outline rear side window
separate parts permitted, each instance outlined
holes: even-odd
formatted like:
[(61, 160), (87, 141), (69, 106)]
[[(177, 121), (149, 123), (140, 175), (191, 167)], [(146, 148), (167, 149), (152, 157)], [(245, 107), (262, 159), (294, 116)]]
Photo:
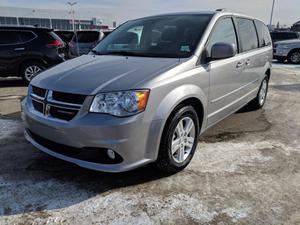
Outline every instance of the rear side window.
[(27, 31), (22, 31), (18, 33), (20, 34), (19, 35), (22, 41), (23, 42), (27, 42), (32, 40), (37, 37), (36, 36), (34, 33)]
[[(99, 39), (99, 32), (78, 32), (77, 34), (77, 38), (78, 42), (84, 43), (88, 43), (97, 42)], [(75, 37), (75, 42), (76, 40), (76, 35)]]
[(257, 30), (259, 41), (259, 47), (263, 47), (267, 46), (271, 44), (271, 40), (269, 31), (265, 24), (260, 21), (255, 21), (255, 23)]
[(273, 39), (282, 40), (297, 39), (299, 37), (297, 33), (285, 32), (274, 32), (272, 33), (271, 34), (271, 35)]
[(237, 39), (235, 30), (233, 22), (231, 18), (223, 18), (218, 21), (217, 22), (213, 29), (208, 41), (207, 48), (208, 53), (210, 56), (212, 46), (217, 43), (221, 43), (219, 42), (226, 43), (235, 45), (236, 48), (237, 46)]
[(20, 37), (17, 31), (11, 31), (4, 30), (0, 31), (0, 45), (11, 45), (20, 43), (23, 41), (20, 38)]
[(53, 32), (49, 32), (49, 35), (53, 38), (51, 39), (57, 40), (61, 42), (62, 42), (62, 40), (58, 35)]
[(55, 32), (62, 40), (66, 42), (70, 42), (72, 39), (74, 35), (74, 33), (72, 32)]
[(243, 52), (258, 48), (258, 42), (256, 30), (253, 21), (249, 19), (239, 18), (237, 18), (237, 24), (239, 32), (241, 44), (242, 52)]

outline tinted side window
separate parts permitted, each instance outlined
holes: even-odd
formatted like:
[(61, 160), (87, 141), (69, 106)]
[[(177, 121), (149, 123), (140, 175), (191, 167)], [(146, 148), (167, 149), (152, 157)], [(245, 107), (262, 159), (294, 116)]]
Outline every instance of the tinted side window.
[(271, 40), (269, 31), (267, 27), (263, 23), (259, 21), (255, 21), (256, 26), (258, 34), (259, 40), (259, 47), (262, 47), (267, 46), (271, 44)]
[(0, 31), (0, 45), (7, 45), (16, 44), (22, 42), (20, 39), (18, 32), (14, 31), (7, 31), (4, 30)]
[(78, 32), (77, 34), (77, 38), (78, 42), (87, 43), (95, 42), (99, 40), (99, 33), (97, 32)]
[(298, 37), (297, 33), (287, 33), (286, 35), (287, 39), (297, 39)]
[(253, 49), (258, 48), (258, 42), (256, 30), (253, 21), (249, 19), (239, 18), (237, 18), (238, 29), (239, 31), (241, 42), (242, 50), (243, 52), (248, 51)]
[(236, 48), (237, 46), (237, 39), (235, 30), (233, 22), (231, 18), (223, 18), (218, 21), (214, 27), (208, 41), (207, 48), (208, 53), (210, 56), (212, 46), (217, 43), (223, 42), (221, 43), (227, 43), (235, 45)]
[(27, 42), (33, 40), (36, 36), (34, 33), (26, 31), (23, 31), (19, 33), (20, 39), (21, 37), (22, 42)]

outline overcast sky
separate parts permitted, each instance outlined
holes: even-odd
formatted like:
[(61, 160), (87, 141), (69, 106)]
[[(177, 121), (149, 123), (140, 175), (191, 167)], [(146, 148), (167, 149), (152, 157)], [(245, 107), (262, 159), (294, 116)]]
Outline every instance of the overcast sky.
[[(79, 13), (83, 13), (96, 14), (91, 16), (101, 17), (100, 13), (104, 10), (110, 12), (113, 18), (119, 22), (125, 21), (129, 19), (150, 15), (168, 12), (212, 10), (219, 8), (225, 8), (257, 17), (269, 23), (272, 0), (76, 0), (78, 3), (75, 10)], [(291, 25), (295, 22), (300, 20), (300, 0), (276, 0), (273, 23), (280, 21), (281, 24)], [(69, 0), (0, 0), (0, 6), (10, 6), (34, 8), (68, 9), (66, 2)]]

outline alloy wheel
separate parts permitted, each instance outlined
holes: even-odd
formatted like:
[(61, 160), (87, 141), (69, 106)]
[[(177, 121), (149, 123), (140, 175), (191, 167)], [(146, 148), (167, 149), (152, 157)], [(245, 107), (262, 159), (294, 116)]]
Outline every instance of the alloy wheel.
[(191, 152), (194, 145), (195, 139), (195, 135), (196, 133), (194, 121), (189, 117), (185, 117), (179, 121), (176, 127), (172, 137), (172, 141), (171, 152), (173, 160), (177, 163), (182, 163), (187, 159)]
[(290, 57), (291, 62), (294, 63), (300, 63), (300, 52), (293, 52)]
[(36, 75), (42, 71), (42, 70), (39, 66), (35, 65), (30, 65), (32, 66), (28, 66), (25, 70), (24, 76), (27, 81), (30, 82)]
[(266, 99), (267, 89), (267, 81), (268, 80), (264, 79), (259, 92), (259, 104), (262, 105), (263, 105)]

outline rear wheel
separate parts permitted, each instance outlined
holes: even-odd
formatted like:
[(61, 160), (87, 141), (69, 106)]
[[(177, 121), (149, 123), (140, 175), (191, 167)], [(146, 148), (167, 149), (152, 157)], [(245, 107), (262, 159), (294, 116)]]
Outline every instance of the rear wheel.
[(21, 68), (21, 75), (24, 81), (29, 84), (30, 82), (34, 77), (45, 69), (43, 65), (41, 63), (32, 61), (34, 62), (29, 62), (24, 64)]
[(250, 111), (258, 110), (259, 109), (263, 107), (266, 101), (268, 90), (268, 83), (269, 81), (267, 76), (266, 75), (262, 82), (258, 93), (257, 97), (254, 99), (249, 103)]
[(179, 108), (172, 114), (167, 123), (162, 136), (158, 159), (157, 158), (156, 164), (157, 168), (165, 172), (170, 173), (174, 173), (178, 172), (186, 167), (190, 162), (193, 157), (195, 151), (197, 146), (198, 141), (199, 129), (199, 120), (197, 114), (195, 110), (192, 106), (183, 106)]
[(297, 51), (293, 51), (289, 54), (288, 59), (289, 63), (296, 64), (300, 64), (300, 50), (295, 50)]

